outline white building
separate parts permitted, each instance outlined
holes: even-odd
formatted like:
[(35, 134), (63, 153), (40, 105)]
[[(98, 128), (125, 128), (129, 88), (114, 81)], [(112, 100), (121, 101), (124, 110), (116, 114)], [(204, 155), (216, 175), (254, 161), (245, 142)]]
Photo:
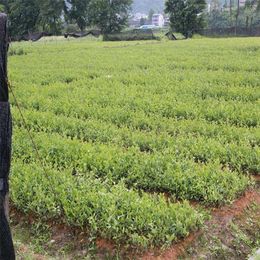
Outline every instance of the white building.
[(163, 27), (164, 25), (164, 19), (162, 14), (153, 14), (152, 19), (152, 24), (159, 27)]
[(135, 15), (135, 19), (139, 19), (143, 18), (147, 19), (148, 17), (148, 15), (140, 13), (136, 13)]

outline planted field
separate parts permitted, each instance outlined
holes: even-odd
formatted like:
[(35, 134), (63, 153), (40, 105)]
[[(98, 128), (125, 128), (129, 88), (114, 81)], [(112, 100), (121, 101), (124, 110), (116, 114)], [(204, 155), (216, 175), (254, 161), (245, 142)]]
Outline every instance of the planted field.
[(9, 77), (18, 101), (44, 163), (49, 178), (44, 174), (13, 97), (11, 101), (14, 125), (13, 142), (13, 158), (10, 184), (12, 204), (19, 210), (48, 220), (59, 219), (73, 227), (87, 228), (92, 239), (103, 237), (123, 246), (148, 248), (157, 245), (165, 247), (182, 237), (187, 237), (191, 232), (200, 228), (205, 215), (199, 206), (216, 207), (233, 201), (255, 183), (251, 177), (260, 173), (260, 133), (259, 129), (260, 109), (259, 74), (260, 44), (258, 39), (243, 39), (202, 39), (151, 44), (152, 42), (111, 43), (83, 40), (53, 43), (20, 43), (12, 46), (17, 49), (22, 49), (26, 55), (14, 55), (9, 57)]

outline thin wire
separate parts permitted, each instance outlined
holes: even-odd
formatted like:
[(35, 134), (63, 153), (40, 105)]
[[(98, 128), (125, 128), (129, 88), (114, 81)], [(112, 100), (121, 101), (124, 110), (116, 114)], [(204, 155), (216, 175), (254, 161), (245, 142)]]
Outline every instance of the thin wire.
[(10, 92), (11, 92), (18, 109), (21, 116), (26, 130), (29, 136), (34, 148), (43, 170), (46, 178), (47, 178), (47, 182), (48, 181), (55, 198), (57, 205), (59, 205), (61, 212), (61, 213), (66, 220), (66, 218), (65, 211), (61, 202), (58, 198), (57, 192), (56, 191), (53, 186), (49, 175), (48, 174), (38, 150), (33, 138), (30, 132), (29, 128), (21, 110), (20, 106), (17, 100), (13, 90), (14, 86), (12, 86), (9, 82), (7, 78), (6, 79), (6, 83), (10, 90)]
[[(48, 174), (41, 157), (30, 131), (26, 121), (23, 115), (21, 108), (13, 90), (14, 86), (11, 85), (9, 81), (5, 71), (2, 65), (2, 63), (0, 63), (0, 68), (3, 74), (4, 79), (5, 77), (5, 82), (7, 85), (10, 91), (11, 92), (20, 114), (22, 118), (25, 128), (30, 138), (37, 155), (39, 161), (41, 165), (46, 178), (52, 191), (54, 195), (54, 199), (56, 202), (57, 206), (59, 206), (61, 213), (61, 215), (67, 224), (68, 228), (70, 231), (71, 235), (73, 234), (75, 235), (71, 225), (69, 223), (66, 217), (65, 211), (63, 206), (53, 185), (52, 184), (49, 174)], [(8, 97), (6, 97), (7, 101), (8, 103)], [(7, 95), (3, 92), (5, 96)], [(11, 44), (12, 46), (12, 41)]]

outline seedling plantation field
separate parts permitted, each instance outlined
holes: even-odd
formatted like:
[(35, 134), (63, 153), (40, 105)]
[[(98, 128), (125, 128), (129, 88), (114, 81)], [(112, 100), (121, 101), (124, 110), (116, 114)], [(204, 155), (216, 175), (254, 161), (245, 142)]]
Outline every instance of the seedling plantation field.
[(157, 246), (166, 248), (174, 242), (200, 228), (204, 220), (204, 205), (208, 209), (230, 203), (254, 185), (254, 176), (260, 173), (260, 133), (259, 129), (260, 109), (260, 78), (259, 74), (260, 44), (258, 38), (238, 39), (199, 39), (169, 42), (124, 42), (116, 43), (82, 40), (61, 41), (57, 42), (18, 43), (11, 45), (20, 55), (9, 56), (9, 80), (23, 113), (47, 172), (49, 179), (45, 176), (14, 100), (10, 95), (14, 127), (13, 131), (12, 168), (10, 183), (11, 200), (16, 209), (36, 218), (61, 221), (74, 228), (82, 228), (92, 240), (103, 238), (112, 241), (120, 247), (147, 248)]

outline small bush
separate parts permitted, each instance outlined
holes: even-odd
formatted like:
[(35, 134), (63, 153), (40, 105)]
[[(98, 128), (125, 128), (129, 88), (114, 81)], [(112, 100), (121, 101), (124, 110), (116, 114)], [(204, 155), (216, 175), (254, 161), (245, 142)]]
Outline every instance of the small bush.
[(27, 53), (22, 49), (14, 50), (16, 49), (12, 49), (7, 53), (11, 56), (16, 55), (27, 55)]
[(69, 24), (63, 29), (63, 33), (72, 33), (76, 31), (80, 31), (79, 27), (75, 24)]

